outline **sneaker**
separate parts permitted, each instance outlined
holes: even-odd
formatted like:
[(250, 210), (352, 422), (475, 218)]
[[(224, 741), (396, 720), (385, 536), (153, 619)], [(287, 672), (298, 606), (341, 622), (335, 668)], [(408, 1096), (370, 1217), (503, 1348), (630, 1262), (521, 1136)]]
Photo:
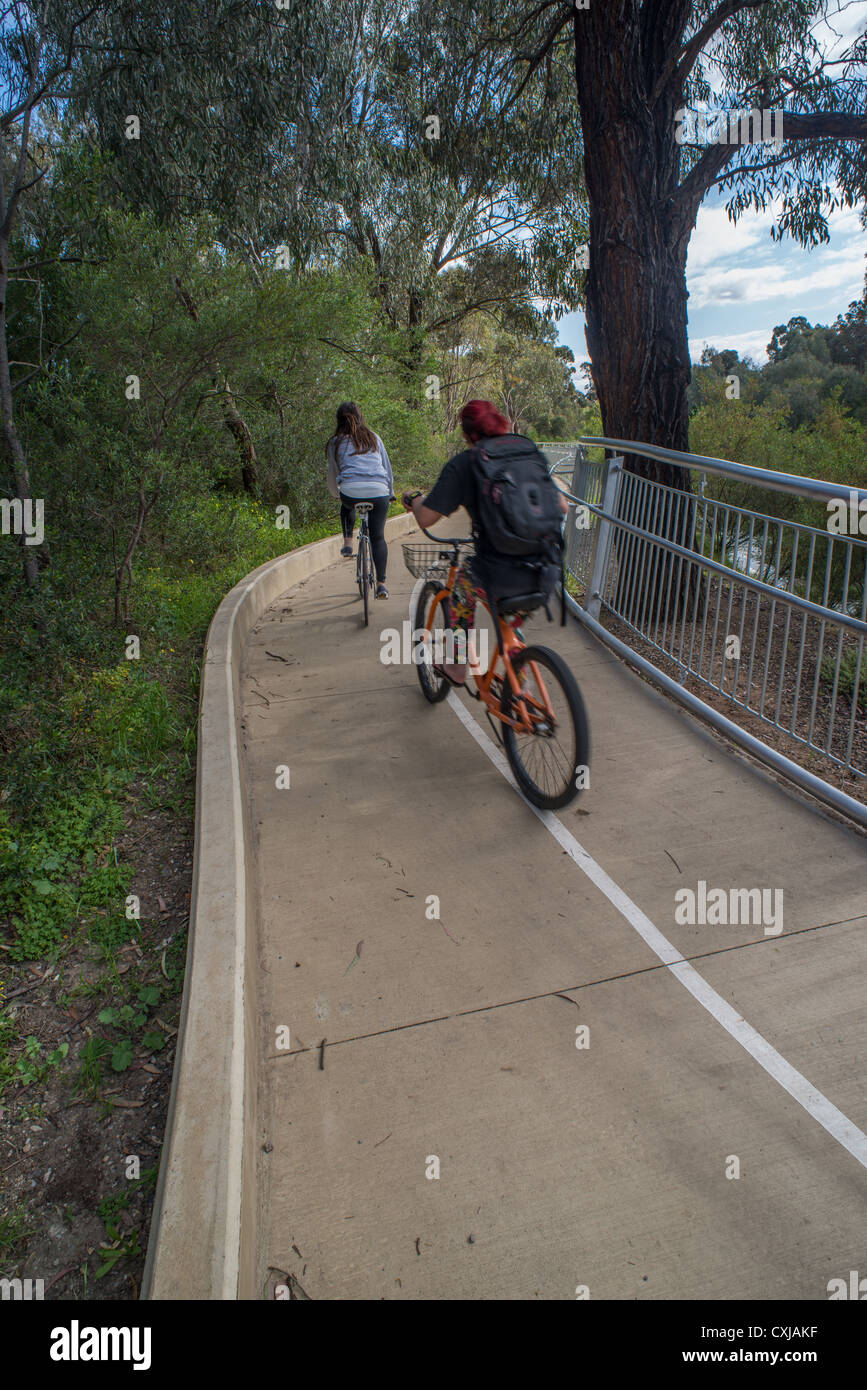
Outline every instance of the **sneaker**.
[(347, 544), (342, 547), (342, 548), (340, 553), (342, 557), (351, 558), (353, 554), (352, 546)]
[(377, 584), (376, 594), (375, 595), (376, 599), (388, 599), (389, 595), (385, 584)]

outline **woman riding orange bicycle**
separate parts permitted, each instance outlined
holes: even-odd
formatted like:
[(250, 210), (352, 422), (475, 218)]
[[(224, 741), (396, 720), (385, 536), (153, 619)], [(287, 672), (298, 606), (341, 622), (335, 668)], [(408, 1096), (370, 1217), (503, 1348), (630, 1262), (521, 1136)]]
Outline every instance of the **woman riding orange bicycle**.
[[(422, 500), (420, 495), (402, 494), (405, 508), (412, 511), (421, 528), (426, 529), (463, 506), (471, 516), (476, 534), (476, 554), (464, 556), (450, 601), (451, 627), (468, 635), (472, 627), (477, 603), (485, 600), (487, 589), (491, 602), (530, 591), (550, 592), (559, 578), (559, 569), (544, 556), (519, 558), (496, 553), (480, 529), (476, 500), (476, 479), (473, 467), (474, 448), (483, 440), (512, 434), (510, 423), (491, 401), (472, 400), (459, 413), (463, 434), (470, 446), (447, 461), (429, 495)], [(453, 685), (466, 684), (466, 666), (442, 662), (437, 668)], [(560, 504), (563, 515), (568, 511), (568, 502), (561, 493)]]
[[(566, 806), (589, 782), (589, 728), (583, 701), (573, 675), (561, 655), (543, 646), (526, 646), (519, 625), (526, 614), (544, 605), (561, 569), (550, 561), (550, 549), (535, 555), (506, 555), (494, 548), (480, 521), (478, 462), (472, 448), (452, 457), (426, 499), (405, 493), (402, 500), (434, 545), (403, 545), (406, 566), (422, 581), (414, 615), (414, 640), (422, 639), (417, 664), (422, 693), (432, 705), (445, 698), (450, 685), (466, 686), (467, 665), (435, 658), (435, 643), (448, 633), (463, 633), (463, 650), (469, 655), (475, 688), (468, 691), (479, 700), (504, 750), (521, 791), (536, 806), (550, 810)], [(508, 423), (490, 402), (470, 402), (461, 413), (464, 434), (471, 445), (509, 435)], [(478, 602), (489, 611), (497, 633), (497, 651), (485, 672), (474, 659), (470, 632)], [(444, 538), (431, 535), (427, 527), (464, 505), (473, 520), (475, 555), (463, 551), (473, 538)], [(542, 460), (531, 464), (536, 473), (527, 490), (531, 505), (549, 485)], [(566, 499), (547, 495), (537, 514), (546, 519), (567, 513)], [(517, 452), (535, 452), (530, 441), (502, 446)], [(516, 488), (518, 475), (513, 471), (502, 486)]]

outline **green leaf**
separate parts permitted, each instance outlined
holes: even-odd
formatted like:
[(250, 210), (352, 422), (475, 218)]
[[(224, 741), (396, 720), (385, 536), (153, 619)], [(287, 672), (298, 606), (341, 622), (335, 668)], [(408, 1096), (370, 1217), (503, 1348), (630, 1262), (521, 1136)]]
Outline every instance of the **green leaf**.
[(36, 893), (42, 896), (46, 896), (53, 891), (53, 886), (50, 881), (43, 879), (33, 879), (32, 886)]
[(130, 1039), (125, 1039), (120, 1042), (112, 1049), (111, 1058), (111, 1066), (114, 1071), (120, 1072), (128, 1069), (133, 1057), (134, 1050)]
[(100, 1278), (111, 1271), (117, 1262), (125, 1256), (127, 1252), (123, 1246), (115, 1250), (105, 1252), (105, 1259), (103, 1263), (96, 1272), (95, 1278)]
[(153, 1031), (143, 1036), (142, 1042), (146, 1049), (151, 1052), (158, 1051), (165, 1045), (165, 1036), (161, 1032)]
[(101, 1010), (98, 1014), (98, 1021), (103, 1024), (114, 1024), (117, 1020), (117, 1011), (112, 1008), (108, 1008)]
[(141, 1002), (151, 1007), (157, 1004), (160, 998), (160, 991), (158, 986), (142, 986), (137, 993), (137, 999)]

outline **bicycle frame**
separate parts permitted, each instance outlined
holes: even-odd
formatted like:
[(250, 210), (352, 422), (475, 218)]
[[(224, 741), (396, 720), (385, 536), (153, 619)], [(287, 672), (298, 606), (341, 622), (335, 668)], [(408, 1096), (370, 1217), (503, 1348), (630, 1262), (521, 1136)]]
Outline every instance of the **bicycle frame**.
[[(544, 706), (518, 683), (512, 663), (512, 656), (523, 650), (526, 644), (519, 638), (515, 630), (520, 621), (520, 615), (515, 615), (511, 620), (493, 613), (486, 597), (482, 603), (494, 623), (499, 625), (501, 641), (486, 672), (481, 677), (470, 670), (479, 697), (490, 715), (520, 734), (533, 734), (535, 723), (545, 719), (557, 723), (544, 682), (535, 663), (529, 664), (544, 702)], [(518, 720), (503, 713), (500, 696), (491, 690), (501, 658), (512, 693), (515, 709), (521, 712)], [(453, 591), (459, 565), (456, 554), (451, 561), (446, 584), (431, 602), (431, 612), (435, 611), (443, 599), (449, 599)], [(431, 633), (428, 616), (423, 632)], [(440, 538), (430, 537), (436, 541)]]
[(361, 543), (363, 537), (369, 541), (370, 537), (368, 522), (369, 510), (365, 507), (359, 507), (360, 522), (359, 523), (359, 545), (357, 553), (356, 578), (356, 583), (360, 583), (361, 576), (360, 571)]

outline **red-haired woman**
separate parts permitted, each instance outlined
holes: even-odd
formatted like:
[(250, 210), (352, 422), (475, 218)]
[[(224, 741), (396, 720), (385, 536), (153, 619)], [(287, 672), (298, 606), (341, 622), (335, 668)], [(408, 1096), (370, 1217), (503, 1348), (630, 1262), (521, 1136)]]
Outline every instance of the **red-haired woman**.
[[(403, 505), (413, 513), (420, 526), (427, 528), (464, 506), (471, 516), (476, 536), (477, 565), (472, 555), (467, 557), (459, 571), (450, 603), (452, 628), (467, 631), (472, 627), (477, 602), (484, 596), (483, 583), (490, 587), (492, 599), (503, 598), (532, 590), (550, 588), (559, 577), (559, 570), (549, 568), (547, 575), (540, 575), (539, 561), (506, 557), (493, 549), (480, 527), (476, 503), (475, 446), (484, 440), (513, 433), (510, 422), (490, 401), (472, 400), (463, 407), (460, 417), (463, 434), (470, 447), (449, 458), (427, 498), (403, 493)], [(466, 683), (466, 665), (443, 664), (439, 668), (453, 684), (462, 685)], [(568, 501), (562, 496), (559, 504), (564, 515), (568, 510)]]
[(332, 495), (341, 501), (341, 519), (344, 542), (340, 555), (350, 559), (355, 521), (355, 509), (358, 502), (367, 501), (372, 504), (368, 523), (377, 582), (376, 599), (388, 599), (386, 584), (387, 544), (383, 534), (390, 502), (394, 494), (392, 469), (383, 441), (365, 422), (358, 406), (350, 401), (338, 406), (336, 431), (326, 446), (328, 465), (327, 483)]

